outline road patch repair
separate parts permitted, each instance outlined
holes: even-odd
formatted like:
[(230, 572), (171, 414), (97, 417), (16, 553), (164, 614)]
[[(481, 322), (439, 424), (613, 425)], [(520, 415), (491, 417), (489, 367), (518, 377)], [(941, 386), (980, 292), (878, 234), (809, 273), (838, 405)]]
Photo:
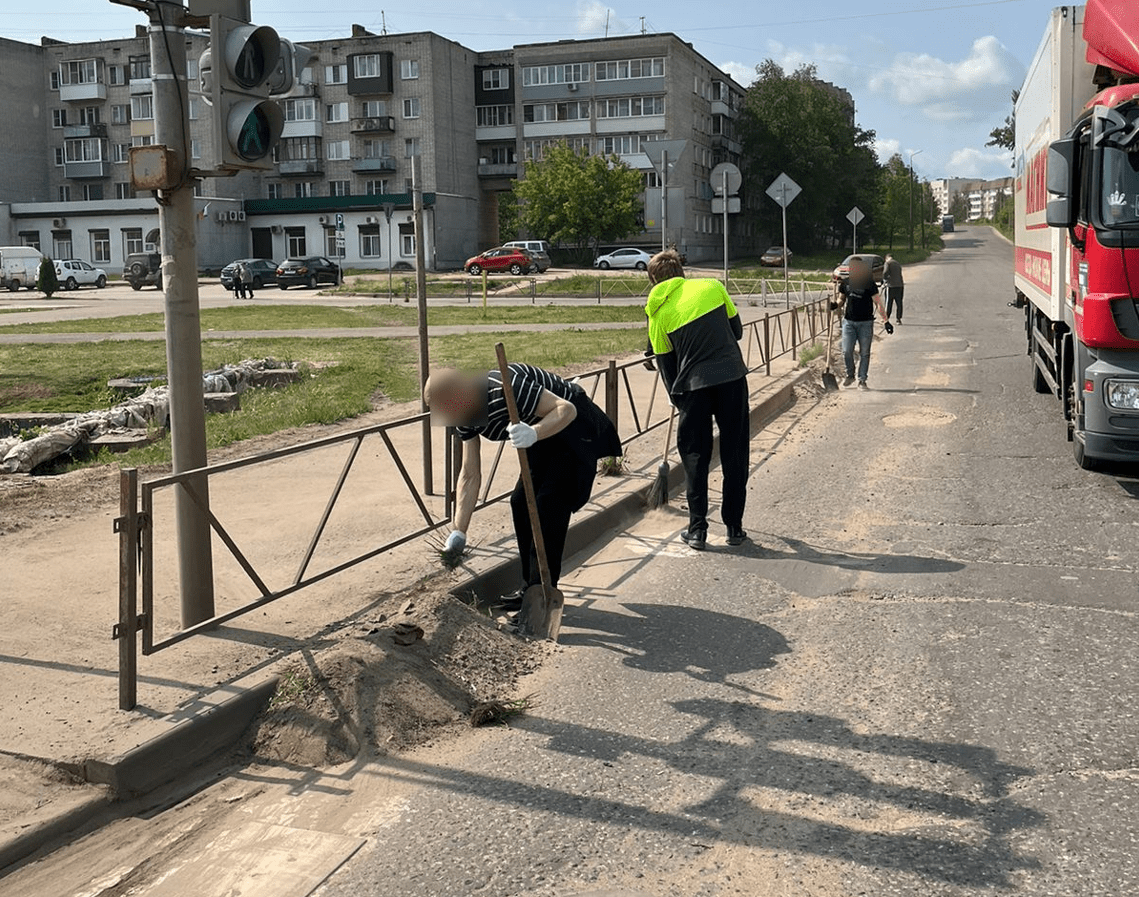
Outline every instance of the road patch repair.
[[(247, 671), (182, 703), (172, 712), (116, 715), (110, 729), (89, 718), (84, 729), (82, 708), (61, 707), (59, 712), (75, 714), (75, 738), (87, 744), (78, 754), (61, 741), (43, 744), (43, 752), (0, 746), (0, 774), (14, 784), (0, 801), (0, 870), (60, 841), (70, 830), (114, 818), (120, 804), (190, 774), (200, 777), (238, 761), (326, 766), (360, 755), (393, 752), (453, 735), (467, 725), (472, 706), (490, 701), (514, 699), (518, 680), (559, 647), (517, 639), (487, 610), (495, 599), (516, 589), (521, 574), (508, 533), (510, 511), (501, 503), (481, 512), (498, 514), (501, 538), (454, 573), (437, 573), (408, 589), (337, 594), (325, 610), (334, 621), (303, 638), (252, 639), (244, 648)], [(607, 486), (575, 521), (567, 538), (566, 558), (641, 515), (660, 459), (646, 454), (640, 476), (605, 478)], [(792, 368), (789, 358), (783, 374), (767, 378), (753, 375), (753, 432), (795, 404), (797, 391), (808, 405), (820, 396), (818, 363), (806, 370)], [(34, 689), (35, 664), (22, 667), (17, 690)], [(218, 631), (219, 644), (250, 638), (249, 630)], [(422, 558), (401, 568), (414, 582), (425, 563)], [(684, 482), (680, 465), (672, 465), (670, 487), (675, 491)], [(343, 614), (344, 601), (354, 600), (356, 612)]]

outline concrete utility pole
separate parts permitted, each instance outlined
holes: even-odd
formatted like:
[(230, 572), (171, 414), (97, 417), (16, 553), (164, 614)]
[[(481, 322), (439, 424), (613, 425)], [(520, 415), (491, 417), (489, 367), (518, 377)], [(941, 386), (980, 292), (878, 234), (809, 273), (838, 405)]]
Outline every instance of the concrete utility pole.
[(914, 232), (913, 209), (913, 197), (915, 176), (913, 162), (913, 158), (924, 150), (918, 150), (910, 153), (910, 179), (909, 202), (909, 247), (911, 251), (914, 249)]
[(668, 162), (668, 151), (664, 150), (661, 157), (661, 212), (662, 252), (667, 250), (667, 184)]
[[(158, 192), (169, 392), (173, 472), (178, 473), (203, 467), (207, 464), (196, 246), (196, 222), (190, 164), (186, 51), (182, 4), (168, 0), (157, 0), (148, 9), (156, 144), (167, 146), (171, 162), (182, 175), (175, 187)], [(181, 485), (174, 492), (181, 605), (181, 625), (186, 628), (215, 616), (210, 522)], [(209, 499), (208, 477), (204, 474), (193, 477), (188, 484), (208, 507)]]
[[(424, 233), (422, 165), (421, 155), (412, 156), (412, 181), (416, 266), (419, 354), (420, 392), (421, 410), (425, 412), (429, 409), (423, 399), (423, 388), (429, 373), (429, 364)], [(423, 423), (424, 488), (427, 494), (433, 494), (433, 473), (431, 428), (430, 421), (425, 419)]]

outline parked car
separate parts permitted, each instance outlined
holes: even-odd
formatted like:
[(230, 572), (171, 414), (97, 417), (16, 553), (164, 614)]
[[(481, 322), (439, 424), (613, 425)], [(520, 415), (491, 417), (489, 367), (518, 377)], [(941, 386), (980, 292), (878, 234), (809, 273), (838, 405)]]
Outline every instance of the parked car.
[(530, 272), (536, 263), (525, 249), (504, 246), (488, 250), (467, 260), (463, 267), (469, 274), (478, 275), (484, 270), (488, 271), (507, 271), (516, 276)]
[(135, 253), (128, 255), (124, 263), (123, 277), (135, 291), (141, 290), (143, 285), (154, 285), (158, 290), (162, 289), (161, 257), (158, 252), (150, 253)]
[(863, 260), (871, 267), (873, 279), (878, 283), (882, 281), (885, 261), (882, 256), (869, 254), (848, 255), (832, 272), (832, 281), (845, 281), (849, 275), (849, 266), (852, 259), (858, 258)]
[(548, 242), (539, 240), (528, 240), (526, 241), (512, 241), (504, 244), (504, 248), (517, 248), (525, 250), (533, 260), (536, 267), (531, 270), (541, 273), (549, 269), (552, 264), (550, 247)]
[[(776, 267), (783, 267), (784, 263), (784, 251), (782, 246), (774, 246), (767, 249), (760, 257), (760, 263), (763, 266)], [(793, 252), (788, 249), (786, 254), (789, 262)]]
[(306, 285), (311, 288), (316, 288), (320, 282), (332, 284), (339, 284), (340, 269), (338, 265), (325, 257), (308, 257), (304, 258), (289, 258), (280, 263), (275, 270), (276, 284), (283, 290), (291, 286)]
[(60, 284), (64, 289), (75, 290), (82, 286), (94, 286), (100, 289), (105, 288), (107, 281), (106, 273), (103, 269), (94, 267), (84, 261), (76, 259), (71, 259), (55, 262), (55, 268), (56, 274)]
[(0, 246), (0, 288), (16, 291), (22, 287), (35, 288), (38, 280), (38, 272), (42, 259), (41, 253), (32, 246)]
[(637, 248), (621, 248), (607, 254), (599, 255), (594, 262), (594, 267), (602, 269), (619, 268), (634, 268), (638, 270), (647, 270), (648, 263), (653, 256), (649, 253)]
[(224, 267), (220, 274), (220, 282), (226, 290), (232, 290), (236, 265), (243, 261), (250, 269), (252, 276), (252, 286), (256, 291), (268, 284), (275, 284), (277, 280), (277, 263), (268, 259), (248, 258), (235, 260)]

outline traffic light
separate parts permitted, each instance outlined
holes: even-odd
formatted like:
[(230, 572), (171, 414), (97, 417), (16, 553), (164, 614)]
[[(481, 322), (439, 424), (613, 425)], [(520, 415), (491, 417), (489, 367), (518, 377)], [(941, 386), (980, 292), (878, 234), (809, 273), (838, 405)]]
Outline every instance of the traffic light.
[(309, 63), (315, 55), (311, 49), (282, 38), (280, 42), (280, 50), (278, 62), (269, 80), (269, 93), (274, 96), (287, 94), (292, 91), (298, 82), (302, 71)]
[(225, 169), (267, 169), (271, 167), (270, 155), (283, 130), (284, 116), (280, 106), (270, 98), (281, 64), (282, 40), (274, 29), (215, 14), (211, 16), (211, 45), (199, 62), (203, 94), (214, 108), (214, 162), (217, 167)]

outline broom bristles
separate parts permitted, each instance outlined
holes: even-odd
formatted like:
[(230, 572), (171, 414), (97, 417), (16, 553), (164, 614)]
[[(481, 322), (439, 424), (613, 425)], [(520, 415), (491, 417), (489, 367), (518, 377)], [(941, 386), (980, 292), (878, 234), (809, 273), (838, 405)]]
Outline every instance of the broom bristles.
[(657, 509), (668, 504), (669, 494), (669, 466), (666, 461), (659, 466), (657, 476), (648, 494), (647, 502), (650, 509)]

